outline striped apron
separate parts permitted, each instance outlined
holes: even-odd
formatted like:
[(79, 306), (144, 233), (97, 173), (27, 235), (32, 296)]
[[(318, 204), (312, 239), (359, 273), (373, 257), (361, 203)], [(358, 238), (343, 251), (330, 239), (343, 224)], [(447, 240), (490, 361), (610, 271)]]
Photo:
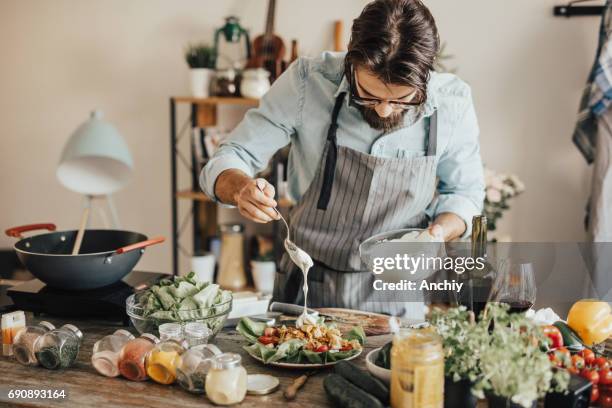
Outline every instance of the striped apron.
[[(387, 299), (377, 298), (372, 286), (375, 276), (362, 265), (358, 250), (360, 243), (372, 235), (387, 231), (403, 228), (428, 226), (428, 219), (424, 211), (434, 198), (437, 163), (436, 153), (437, 143), (437, 111), (430, 117), (426, 155), (422, 157), (402, 158), (378, 157), (337, 144), (337, 120), (346, 93), (340, 93), (335, 101), (321, 163), (310, 186), (289, 214), (291, 234), (296, 244), (310, 254), (315, 263), (308, 273), (308, 307), (338, 307), (398, 315), (407, 314), (406, 304)], [(281, 259), (280, 268), (275, 277), (273, 299), (279, 301), (303, 305), (303, 274), (285, 253)], [(417, 308), (416, 313), (422, 313), (423, 303), (417, 302), (411, 309)]]

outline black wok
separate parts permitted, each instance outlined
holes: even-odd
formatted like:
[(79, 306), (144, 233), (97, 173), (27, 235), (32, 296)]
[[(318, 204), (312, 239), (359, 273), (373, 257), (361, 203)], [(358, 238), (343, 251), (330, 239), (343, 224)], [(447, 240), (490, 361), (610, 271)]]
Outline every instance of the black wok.
[(149, 240), (145, 235), (135, 232), (116, 230), (86, 230), (84, 236), (79, 254), (75, 256), (71, 254), (78, 230), (45, 233), (26, 238), (21, 237), (23, 232), (45, 229), (51, 231), (55, 231), (57, 227), (53, 224), (33, 224), (7, 229), (6, 234), (12, 237), (21, 238), (14, 246), (17, 255), (26, 268), (36, 277), (51, 287), (62, 289), (74, 290), (93, 289), (103, 287), (117, 282), (131, 271), (139, 260), (145, 247), (163, 242), (163, 237), (154, 238)]

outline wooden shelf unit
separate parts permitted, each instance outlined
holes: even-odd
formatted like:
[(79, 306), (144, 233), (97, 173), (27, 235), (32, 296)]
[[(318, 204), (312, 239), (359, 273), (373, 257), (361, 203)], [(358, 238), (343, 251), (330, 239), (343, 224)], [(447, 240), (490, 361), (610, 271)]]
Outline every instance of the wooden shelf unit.
[(193, 152), (190, 152), (191, 162), (190, 168), (192, 185), (189, 189), (178, 189), (178, 163), (177, 156), (179, 151), (177, 143), (180, 138), (177, 128), (177, 107), (181, 105), (190, 107), (189, 120), (192, 126), (182, 131), (190, 130), (196, 127), (200, 128), (216, 126), (218, 117), (217, 107), (222, 105), (229, 106), (254, 107), (258, 106), (259, 100), (250, 98), (232, 97), (219, 97), (197, 98), (186, 96), (170, 97), (170, 125), (171, 165), (172, 235), (171, 239), (172, 251), (172, 273), (176, 276), (179, 272), (179, 240), (180, 236), (178, 216), (178, 199), (192, 199), (193, 253), (201, 249), (204, 237), (215, 234), (217, 229), (217, 204), (200, 191), (198, 179), (200, 170)]

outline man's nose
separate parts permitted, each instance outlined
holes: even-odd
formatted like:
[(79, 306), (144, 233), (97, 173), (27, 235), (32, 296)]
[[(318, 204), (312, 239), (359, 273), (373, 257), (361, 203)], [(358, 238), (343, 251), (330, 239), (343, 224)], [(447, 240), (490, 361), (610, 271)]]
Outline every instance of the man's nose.
[(380, 102), (382, 103), (377, 104), (375, 108), (376, 113), (377, 112), (378, 116), (382, 118), (386, 118), (390, 116), (392, 114), (393, 110), (393, 109), (389, 103), (385, 102)]

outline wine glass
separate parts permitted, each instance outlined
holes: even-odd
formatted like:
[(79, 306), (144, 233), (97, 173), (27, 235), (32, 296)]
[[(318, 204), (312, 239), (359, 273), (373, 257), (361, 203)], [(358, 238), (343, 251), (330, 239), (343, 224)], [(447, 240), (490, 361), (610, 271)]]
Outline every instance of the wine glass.
[(536, 286), (533, 265), (530, 263), (524, 263), (514, 262), (508, 259), (501, 262), (489, 298), (489, 302), (498, 302), (505, 303), (510, 305), (509, 313), (519, 313), (524, 312), (531, 308), (534, 304), (536, 299)]

